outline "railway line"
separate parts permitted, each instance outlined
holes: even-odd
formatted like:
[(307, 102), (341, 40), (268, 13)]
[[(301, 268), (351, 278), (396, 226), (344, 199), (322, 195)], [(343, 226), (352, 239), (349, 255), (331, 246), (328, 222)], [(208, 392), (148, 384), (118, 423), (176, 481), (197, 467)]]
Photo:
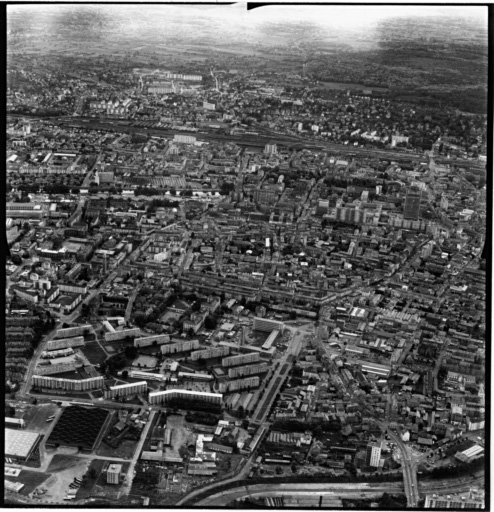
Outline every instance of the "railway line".
[[(291, 147), (295, 149), (307, 149), (331, 151), (338, 155), (370, 157), (396, 161), (406, 161), (427, 162), (429, 157), (425, 154), (410, 153), (381, 149), (370, 149), (361, 147), (347, 146), (330, 142), (320, 141), (313, 141), (294, 135), (287, 135), (270, 132), (261, 128), (257, 134), (224, 134), (211, 131), (201, 131), (191, 132), (176, 130), (164, 127), (140, 126), (131, 120), (103, 120), (80, 117), (75, 118), (68, 116), (44, 117), (32, 115), (8, 114), (8, 117), (19, 117), (26, 118), (35, 117), (58, 124), (81, 128), (128, 133), (136, 132), (143, 133), (153, 136), (172, 136), (178, 134), (189, 133), (202, 141), (234, 142), (240, 146), (253, 147), (263, 147), (270, 142)], [(485, 164), (471, 160), (457, 159), (435, 158), (436, 163), (460, 166), (466, 168), (485, 169)]]

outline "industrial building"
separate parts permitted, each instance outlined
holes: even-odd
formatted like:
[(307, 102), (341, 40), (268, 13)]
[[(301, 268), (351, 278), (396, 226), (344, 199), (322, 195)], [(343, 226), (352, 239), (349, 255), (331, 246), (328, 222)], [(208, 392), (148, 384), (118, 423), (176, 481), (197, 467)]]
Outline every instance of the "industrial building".
[(391, 369), (389, 366), (375, 363), (373, 363), (366, 361), (360, 360), (356, 363), (361, 364), (362, 372), (367, 373), (374, 374), (374, 375), (387, 378), (391, 374)]
[(457, 452), (454, 457), (461, 462), (469, 463), (483, 455), (484, 451), (483, 447), (479, 445), (475, 445), (461, 452)]
[(29, 458), (37, 446), (40, 440), (40, 433), (20, 429), (5, 428), (5, 449), (4, 456), (10, 458), (18, 460), (20, 462), (26, 462)]
[(439, 495), (435, 494), (431, 495), (426, 495), (424, 507), (426, 509), (452, 509), (456, 510), (463, 509), (485, 509), (485, 500), (483, 495), (468, 491), (469, 492), (452, 495)]

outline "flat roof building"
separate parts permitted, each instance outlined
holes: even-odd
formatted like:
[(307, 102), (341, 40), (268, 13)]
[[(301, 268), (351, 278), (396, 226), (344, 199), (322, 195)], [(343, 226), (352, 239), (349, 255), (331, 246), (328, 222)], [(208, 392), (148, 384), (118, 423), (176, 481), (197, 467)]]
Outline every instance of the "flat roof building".
[(27, 461), (37, 445), (40, 439), (40, 433), (24, 430), (5, 428), (5, 455), (6, 457), (19, 459), (23, 461)]

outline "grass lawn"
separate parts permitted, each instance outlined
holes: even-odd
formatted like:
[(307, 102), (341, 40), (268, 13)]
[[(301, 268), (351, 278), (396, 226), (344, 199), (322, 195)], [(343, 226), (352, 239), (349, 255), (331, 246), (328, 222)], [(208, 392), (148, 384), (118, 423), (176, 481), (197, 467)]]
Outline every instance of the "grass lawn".
[(47, 480), (51, 475), (50, 473), (44, 473), (22, 470), (18, 477), (16, 478), (5, 476), (5, 480), (10, 480), (14, 482), (19, 482), (24, 484), (24, 488), (19, 493), (23, 495), (27, 495), (33, 491), (37, 487)]
[(97, 342), (89, 342), (81, 349), (82, 351), (89, 361), (91, 363), (95, 365), (99, 365), (106, 360), (107, 356), (103, 349), (99, 345)]
[(127, 439), (122, 441), (117, 448), (113, 448), (102, 441), (96, 452), (97, 455), (106, 457), (110, 457), (123, 458), (127, 457), (131, 458), (133, 455), (137, 446), (138, 441), (128, 440)]

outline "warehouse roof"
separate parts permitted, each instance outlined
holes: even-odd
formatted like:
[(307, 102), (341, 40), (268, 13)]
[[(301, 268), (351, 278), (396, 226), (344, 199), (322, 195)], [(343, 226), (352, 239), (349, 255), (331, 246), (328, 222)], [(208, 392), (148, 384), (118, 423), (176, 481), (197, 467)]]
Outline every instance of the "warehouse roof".
[(40, 436), (39, 433), (23, 430), (17, 430), (5, 428), (5, 455), (7, 456), (23, 458), (27, 458), (35, 446)]

